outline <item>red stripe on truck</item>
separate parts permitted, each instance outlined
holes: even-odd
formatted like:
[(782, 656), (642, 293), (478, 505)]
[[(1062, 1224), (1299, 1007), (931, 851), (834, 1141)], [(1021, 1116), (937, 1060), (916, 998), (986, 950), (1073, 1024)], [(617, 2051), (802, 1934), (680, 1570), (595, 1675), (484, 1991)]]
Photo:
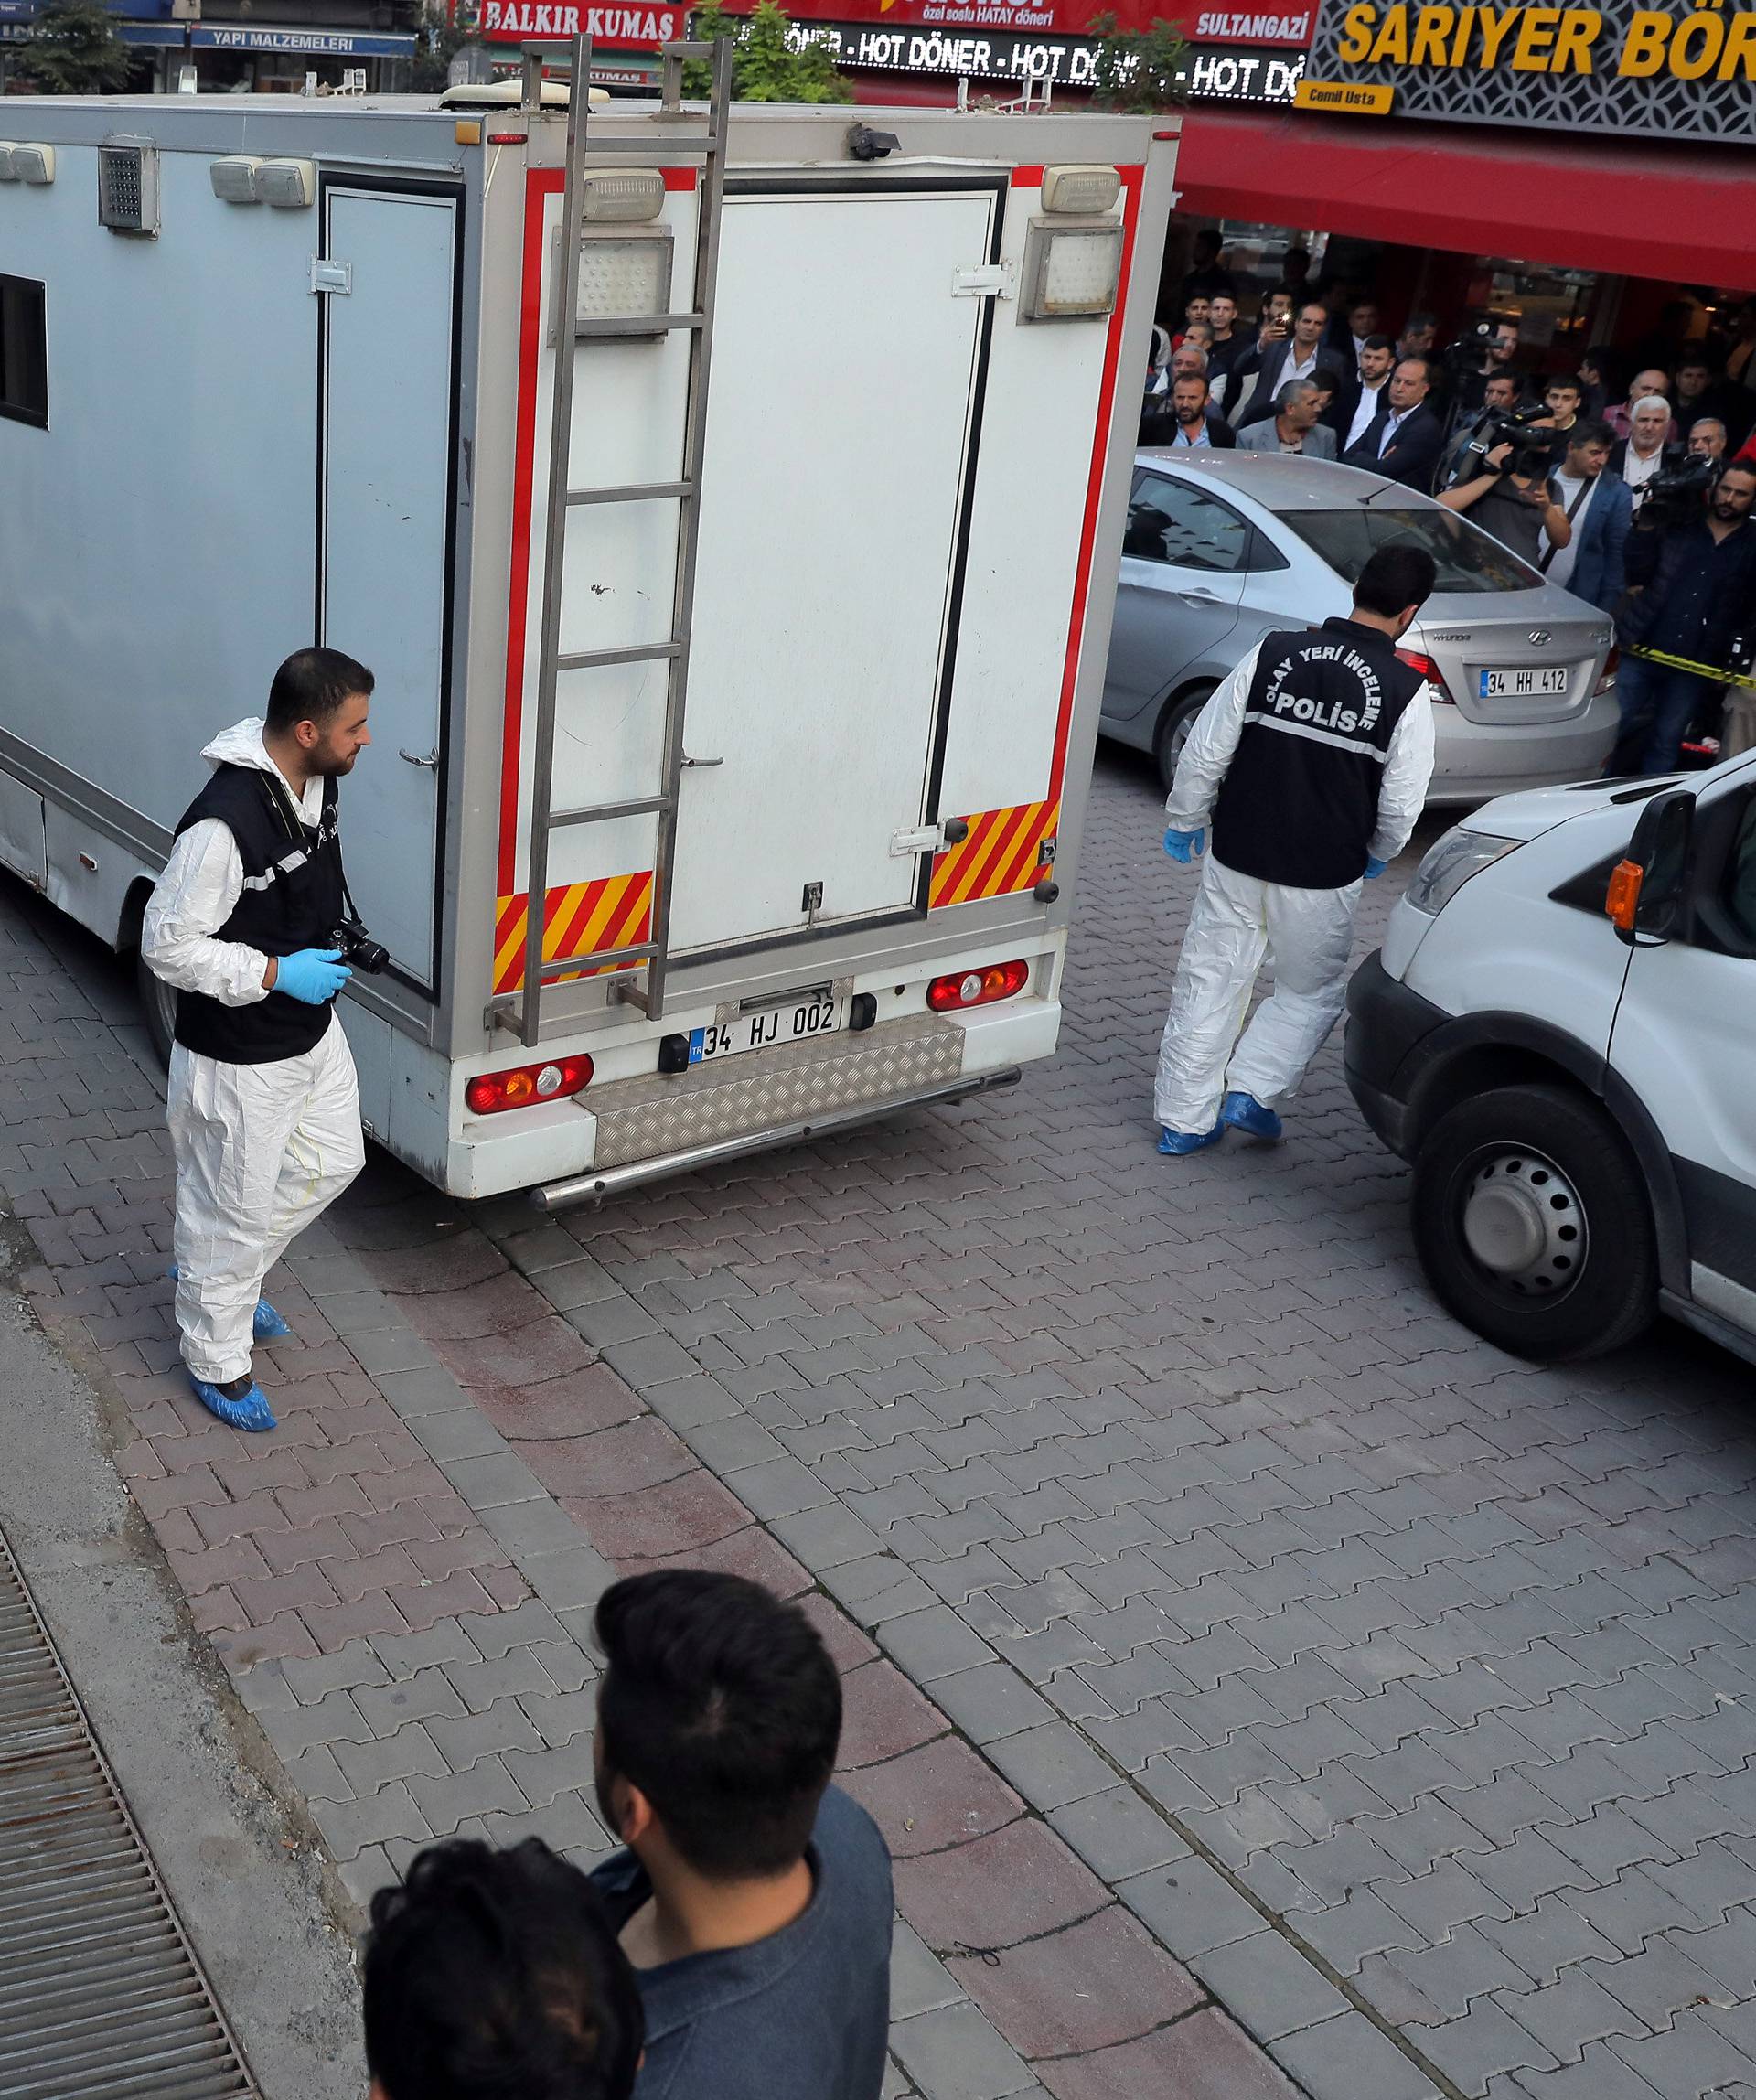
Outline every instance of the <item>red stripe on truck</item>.
[(1116, 400), (1120, 353), (1145, 168), (1130, 166), (1119, 169), (1123, 186), (1124, 241), (1116, 306), (1109, 321), (1085, 512), (1075, 582), (1059, 717), (1057, 723), (1047, 802), (1058, 805), (1062, 795), (1065, 760), (1083, 639), (1093, 554)]

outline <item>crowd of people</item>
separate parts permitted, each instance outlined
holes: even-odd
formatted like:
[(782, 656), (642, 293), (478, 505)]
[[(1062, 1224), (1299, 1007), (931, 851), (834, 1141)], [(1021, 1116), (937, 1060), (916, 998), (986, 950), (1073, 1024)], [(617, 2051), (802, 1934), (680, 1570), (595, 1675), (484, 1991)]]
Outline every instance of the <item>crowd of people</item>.
[(1673, 770), (1686, 742), (1731, 755), (1756, 746), (1756, 691), (1740, 683), (1756, 649), (1756, 526), (1749, 522), (1756, 485), (1756, 305), (1733, 341), (1714, 346), (1672, 335), (1642, 347), (1657, 354), (1632, 367), (1609, 348), (1588, 348), (1573, 371), (1536, 374), (1523, 356), (1517, 319), (1491, 315), (1440, 350), (1436, 316), (1415, 311), (1391, 334), (1374, 297), (1346, 286), (1312, 284), (1304, 251), (1288, 251), (1285, 281), (1254, 298), (1244, 297), (1211, 230), (1199, 236), (1176, 316), (1155, 327), (1139, 431), (1142, 446), (1266, 452), (1334, 461), (1376, 471), (1464, 515), (1553, 582), (1614, 617), (1622, 656), (1617, 687), (1622, 719), (1614, 770), (1653, 773)]

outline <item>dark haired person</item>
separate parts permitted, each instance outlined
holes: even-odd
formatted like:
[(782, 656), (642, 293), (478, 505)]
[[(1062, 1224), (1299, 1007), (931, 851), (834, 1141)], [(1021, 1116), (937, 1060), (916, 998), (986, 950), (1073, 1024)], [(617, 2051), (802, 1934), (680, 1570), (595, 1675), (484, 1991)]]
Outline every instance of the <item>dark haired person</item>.
[[(1273, 1101), (1292, 1093), (1343, 1010), (1361, 881), (1378, 875), (1407, 842), (1422, 807), (1433, 764), (1434, 734), (1429, 687), (1396, 648), (1434, 586), (1435, 560), (1407, 539), (1379, 547), (1360, 570), (1351, 616), (1263, 638), (1208, 701), (1189, 734), (1168, 799), (1165, 852), (1183, 863), (1201, 854), (1207, 825), (1214, 834), (1178, 963), (1154, 1087), (1160, 1152), (1181, 1156), (1219, 1141), (1230, 1127), (1270, 1142), (1282, 1134)], [(1272, 957), (1275, 988), (1238, 1038), (1264, 954)]]
[(417, 1854), (402, 1884), (376, 1892), (361, 1961), (365, 2043), (374, 2100), (630, 2100), (640, 2062), (645, 2026), (638, 1988), (605, 1910), (586, 1876), (534, 1838), (502, 1851), (474, 1839), (452, 1838)]
[(637, 1972), (646, 2010), (647, 2056), (637, 2100), (879, 2100), (885, 2070), (893, 1902), (889, 1852), (866, 1812), (830, 1784), (842, 1724), (840, 1679), (820, 1638), (801, 1612), (742, 1577), (675, 1569), (626, 1579), (606, 1590), (595, 1612), (595, 1639), (607, 1662), (599, 1690), (595, 1753), (600, 1812), (626, 1848), (593, 1875)]
[[(1641, 541), (1636, 583), (1622, 602), (1617, 638), (1624, 651), (1617, 684), (1622, 732), (1608, 770), (1612, 776), (1665, 774), (1678, 766), (1680, 743), (1695, 718), (1712, 711), (1719, 680), (1711, 671), (1729, 665), (1736, 642), (1748, 636), (1756, 595), (1756, 466), (1735, 462), (1723, 469), (1691, 514), (1655, 531), (1633, 533), (1629, 543), (1631, 557)], [(1681, 667), (1692, 663), (1709, 668), (1705, 675)]]
[(1289, 335), (1269, 341), (1266, 334), (1256, 348), (1232, 367), (1235, 385), (1231, 399), (1236, 402), (1247, 383), (1251, 388), (1237, 414), (1231, 419), (1238, 430), (1273, 415), (1281, 389), (1294, 380), (1310, 380), (1320, 367), (1328, 367), (1343, 380), (1346, 376), (1335, 356), (1323, 344), (1329, 319), (1328, 308), (1321, 299), (1307, 296), (1294, 309)]
[(1444, 426), (1429, 402), (1434, 370), (1429, 359), (1408, 357), (1396, 365), (1385, 388), (1382, 405), (1365, 434), (1344, 455), (1344, 463), (1380, 472), (1396, 481), (1423, 493), (1430, 489), (1442, 449)]
[(358, 1174), (364, 1159), (355, 1067), (333, 1002), (350, 974), (331, 938), (344, 913), (336, 784), (368, 745), (372, 672), (337, 650), (308, 648), (286, 659), (273, 676), (266, 716), (240, 722), (204, 749), (213, 775), (181, 819), (169, 859), (145, 910), (140, 948), (149, 969), (178, 994), (166, 1107), (177, 1172), (174, 1243), (181, 1353), (197, 1397), (220, 1420), (244, 1430), (272, 1430), (276, 1421), (252, 1374), (252, 1344), (286, 1334), (285, 1322), (259, 1296), (263, 1277), (291, 1242)]

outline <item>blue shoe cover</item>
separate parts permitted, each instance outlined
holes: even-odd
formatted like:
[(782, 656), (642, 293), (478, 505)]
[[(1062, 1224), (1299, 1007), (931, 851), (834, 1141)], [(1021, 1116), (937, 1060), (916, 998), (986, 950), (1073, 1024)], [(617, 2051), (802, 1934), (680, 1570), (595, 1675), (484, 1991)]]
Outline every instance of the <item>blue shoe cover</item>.
[[(252, 1339), (258, 1343), (267, 1343), (290, 1336), (293, 1331), (281, 1314), (264, 1299), (258, 1302), (252, 1319)], [(168, 1278), (175, 1282), (179, 1277), (178, 1268), (174, 1263), (167, 1272)]]
[(267, 1431), (276, 1428), (277, 1423), (259, 1386), (252, 1380), (246, 1393), (241, 1398), (228, 1398), (213, 1385), (190, 1375), (190, 1384), (197, 1398), (218, 1420), (230, 1427), (246, 1431)]
[(1234, 1091), (1226, 1094), (1221, 1111), (1221, 1121), (1254, 1138), (1271, 1142), (1278, 1141), (1283, 1136), (1283, 1122), (1276, 1112), (1265, 1107), (1247, 1092)]
[(265, 1300), (260, 1300), (255, 1309), (252, 1321), (252, 1337), (256, 1343), (266, 1343), (291, 1336), (292, 1330), (282, 1315)]
[(1162, 1129), (1157, 1149), (1161, 1154), (1182, 1156), (1199, 1151), (1220, 1141), (1226, 1134), (1225, 1122), (1218, 1122), (1206, 1133), (1178, 1132), (1166, 1128)]

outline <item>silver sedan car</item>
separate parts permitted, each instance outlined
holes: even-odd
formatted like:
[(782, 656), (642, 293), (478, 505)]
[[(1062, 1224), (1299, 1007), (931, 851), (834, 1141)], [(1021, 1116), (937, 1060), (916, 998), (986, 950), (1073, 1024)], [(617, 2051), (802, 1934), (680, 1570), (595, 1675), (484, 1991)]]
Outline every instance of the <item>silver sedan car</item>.
[(1401, 654), (1426, 672), (1437, 702), (1437, 757), (1429, 802), (1463, 804), (1601, 773), (1618, 734), (1613, 627), (1607, 616), (1556, 585), (1466, 518), (1379, 475), (1342, 465), (1273, 455), (1186, 449), (1137, 454), (1101, 714), (1104, 734), (1155, 755), (1167, 788), (1196, 712), (1215, 686), (1266, 633), (1310, 627), (1351, 608), (1351, 585), (1373, 551), (1391, 541), (1412, 540), (1431, 552), (1439, 568), (1436, 589), (1401, 644)]

